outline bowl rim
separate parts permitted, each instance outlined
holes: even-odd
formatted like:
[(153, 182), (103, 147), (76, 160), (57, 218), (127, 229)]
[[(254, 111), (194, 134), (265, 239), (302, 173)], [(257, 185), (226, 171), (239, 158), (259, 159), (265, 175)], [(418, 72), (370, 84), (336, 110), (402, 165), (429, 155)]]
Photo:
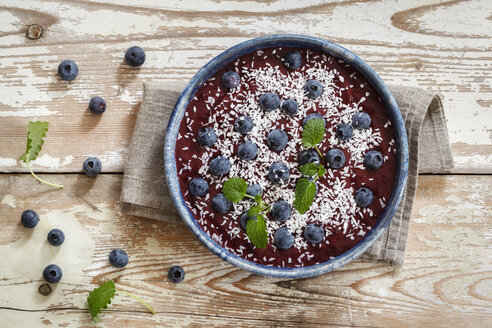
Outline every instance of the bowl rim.
[[(165, 136), (164, 151), (164, 157), (165, 175), (170, 193), (178, 212), (185, 223), (196, 237), (209, 249), (219, 257), (238, 267), (259, 275), (281, 278), (289, 278), (294, 279), (315, 276), (329, 272), (347, 264), (361, 255), (381, 236), (392, 219), (401, 200), (405, 189), (408, 172), (408, 141), (404, 121), (398, 106), (390, 90), (375, 71), (366, 63), (352, 52), (330, 41), (311, 36), (292, 34), (279, 34), (259, 37), (245, 41), (226, 50), (211, 60), (196, 73), (188, 83), (179, 97), (170, 117)], [(345, 61), (359, 71), (377, 91), (392, 123), (395, 135), (398, 165), (393, 188), (389, 201), (375, 226), (362, 240), (349, 250), (328, 261), (314, 265), (303, 267), (286, 268), (267, 266), (249, 261), (226, 250), (219, 245), (201, 229), (190, 210), (187, 206), (181, 192), (177, 172), (175, 158), (175, 147), (180, 124), (190, 100), (205, 81), (219, 69), (244, 54), (264, 48), (281, 46), (288, 47), (297, 47), (314, 49), (328, 54), (334, 57)]]

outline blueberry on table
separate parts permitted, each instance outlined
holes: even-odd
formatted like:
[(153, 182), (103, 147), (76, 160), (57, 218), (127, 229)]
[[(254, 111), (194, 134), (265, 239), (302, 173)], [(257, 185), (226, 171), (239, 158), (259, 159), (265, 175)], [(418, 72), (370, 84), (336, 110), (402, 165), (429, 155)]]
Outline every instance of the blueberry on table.
[(225, 198), (225, 197), (221, 192), (213, 197), (211, 204), (212, 208), (215, 212), (223, 214), (229, 211), (232, 206), (232, 202), (231, 202)]
[(102, 166), (101, 161), (96, 157), (89, 157), (84, 161), (83, 166), (83, 170), (86, 175), (91, 177), (96, 176), (101, 172)]
[(58, 229), (54, 229), (50, 230), (47, 236), (47, 239), (50, 244), (54, 246), (59, 246), (64, 243), (65, 237), (65, 236), (62, 230)]
[(298, 113), (298, 105), (295, 99), (293, 99), (289, 98), (282, 103), (281, 107), (283, 112), (288, 115), (291, 116), (292, 116)]
[(316, 244), (320, 243), (323, 239), (325, 234), (325, 232), (323, 228), (317, 224), (313, 223), (309, 223), (306, 227), (304, 231), (304, 236), (305, 238), (309, 243)]
[(192, 178), (188, 185), (188, 189), (190, 193), (194, 196), (200, 197), (204, 197), (209, 191), (209, 185), (204, 179), (200, 178)]
[(240, 218), (240, 225), (242, 229), (246, 231), (247, 229), (247, 222), (252, 219), (255, 220), (256, 220), (256, 215), (252, 216), (254, 217), (248, 216), (247, 211), (243, 213)]
[(357, 204), (358, 205), (362, 207), (367, 207), (373, 202), (374, 198), (372, 191), (369, 189), (364, 187), (360, 187), (360, 188), (356, 190), (354, 197)]
[(43, 271), (43, 277), (46, 282), (51, 283), (56, 283), (60, 281), (62, 277), (62, 272), (61, 268), (57, 265), (53, 264), (49, 264), (51, 265), (46, 266)]
[(271, 150), (275, 151), (279, 151), (283, 150), (286, 146), (289, 140), (287, 133), (283, 130), (279, 129), (275, 129), (271, 131), (270, 131), (267, 137), (267, 144)]
[(312, 149), (308, 149), (303, 151), (302, 151), (300, 155), (299, 156), (299, 163), (300, 165), (304, 165), (309, 163), (313, 163), (317, 165), (321, 164), (320, 163), (320, 158), (316, 150)]
[(142, 65), (145, 61), (146, 57), (146, 55), (144, 51), (141, 47), (137, 46), (132, 46), (126, 51), (125, 56), (125, 62), (130, 66), (134, 67), (138, 67)]
[(66, 81), (71, 81), (75, 79), (78, 74), (79, 70), (77, 65), (74, 61), (70, 60), (64, 60), (59, 64), (58, 69), (58, 74), (60, 78)]
[(217, 136), (213, 129), (209, 127), (203, 127), (198, 131), (197, 136), (197, 140), (201, 147), (210, 147), (215, 144), (217, 140)]
[(281, 222), (285, 222), (290, 218), (291, 214), (291, 205), (287, 202), (284, 200), (279, 200), (273, 204), (271, 211), (272, 217), (277, 221)]
[(261, 108), (267, 112), (270, 112), (274, 110), (279, 107), (280, 103), (280, 100), (277, 94), (269, 92), (262, 94), (259, 99), (259, 103)]
[(254, 197), (259, 194), (260, 195), (264, 194), (263, 193), (263, 191), (260, 185), (258, 184), (253, 184), (247, 187), (247, 189), (246, 194), (250, 196)]
[(39, 220), (39, 215), (33, 210), (28, 209), (23, 212), (21, 216), (21, 221), (22, 225), (26, 228), (33, 228), (38, 224)]
[(365, 167), (372, 170), (377, 170), (382, 166), (383, 162), (383, 157), (381, 153), (379, 151), (371, 150), (366, 153), (364, 157), (364, 161), (363, 162)]
[(286, 53), (283, 58), (284, 60), (284, 65), (288, 68), (293, 69), (297, 69), (301, 66), (302, 62), (302, 59), (301, 54), (297, 51), (292, 51)]
[(286, 250), (292, 247), (295, 239), (293, 235), (289, 230), (287, 227), (280, 227), (274, 234), (274, 238), (275, 244), (278, 248), (282, 250)]
[(273, 183), (276, 184), (283, 184), (288, 182), (290, 175), (289, 169), (285, 164), (278, 162), (272, 164), (269, 168), (268, 175), (269, 180)]
[(353, 129), (351, 125), (342, 123), (337, 125), (336, 135), (340, 140), (345, 141), (349, 140), (352, 137), (353, 133)]
[(306, 96), (310, 99), (315, 99), (319, 97), (322, 93), (323, 91), (323, 87), (321, 83), (317, 80), (309, 80), (305, 83), (304, 88), (304, 89)]
[(328, 167), (335, 169), (339, 169), (345, 165), (346, 159), (345, 154), (340, 149), (334, 148), (328, 151), (326, 156), (326, 160)]
[(370, 115), (364, 112), (356, 112), (352, 117), (352, 125), (355, 129), (360, 130), (368, 129), (370, 127), (371, 123), (371, 119)]
[(168, 278), (171, 282), (175, 283), (179, 283), (183, 281), (185, 276), (185, 272), (183, 268), (179, 266), (173, 266), (169, 269), (168, 274)]
[(258, 148), (256, 144), (255, 143), (250, 141), (246, 141), (246, 142), (241, 143), (238, 148), (237, 153), (239, 158), (246, 161), (250, 161), (256, 158), (258, 152)]
[(306, 115), (302, 122), (302, 126), (304, 127), (307, 122), (313, 119), (322, 119), (324, 124), (325, 129), (326, 127), (326, 121), (322, 115), (318, 113), (313, 113)]
[(238, 132), (244, 135), (244, 134), (248, 134), (253, 129), (254, 125), (252, 118), (244, 115), (237, 118), (234, 123), (234, 129)]
[(129, 259), (127, 253), (123, 250), (118, 248), (111, 251), (108, 258), (111, 265), (115, 267), (120, 268), (125, 267), (128, 263)]
[(226, 72), (222, 75), (221, 82), (224, 87), (229, 89), (233, 89), (239, 86), (241, 81), (239, 74), (234, 71), (229, 71), (227, 72)]
[(97, 96), (90, 98), (89, 107), (90, 111), (95, 114), (102, 114), (106, 109), (106, 104), (105, 100), (101, 97)]
[(218, 176), (227, 174), (230, 171), (231, 165), (229, 161), (226, 157), (222, 156), (217, 156), (209, 161), (209, 172), (214, 175)]

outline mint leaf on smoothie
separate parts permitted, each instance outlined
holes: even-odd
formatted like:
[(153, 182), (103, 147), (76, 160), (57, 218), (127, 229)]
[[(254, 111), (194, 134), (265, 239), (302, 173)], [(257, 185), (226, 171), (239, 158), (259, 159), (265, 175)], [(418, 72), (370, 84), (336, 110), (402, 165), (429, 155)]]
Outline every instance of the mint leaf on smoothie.
[(263, 215), (258, 214), (255, 219), (248, 220), (247, 225), (247, 229), (246, 233), (252, 244), (261, 249), (265, 249), (268, 242), (268, 236), (266, 227), (266, 223)]
[(226, 199), (234, 203), (238, 203), (240, 201), (246, 196), (247, 186), (247, 182), (240, 178), (232, 177), (234, 178), (230, 178), (224, 183), (222, 191)]
[(302, 142), (305, 148), (310, 148), (314, 147), (322, 141), (325, 131), (325, 127), (323, 119), (310, 119), (304, 126), (302, 134)]
[(304, 214), (309, 208), (313, 202), (316, 194), (316, 186), (315, 182), (310, 180), (306, 178), (300, 178), (296, 184), (295, 189), (295, 196), (294, 205), (300, 214)]
[(252, 206), (248, 211), (248, 216), (253, 217), (258, 214), (260, 214), (262, 210), (261, 206), (255, 205), (256, 206)]
[(299, 166), (299, 170), (302, 171), (300, 172), (307, 176), (312, 176), (316, 175), (319, 171), (319, 166), (322, 166), (314, 163), (309, 163)]

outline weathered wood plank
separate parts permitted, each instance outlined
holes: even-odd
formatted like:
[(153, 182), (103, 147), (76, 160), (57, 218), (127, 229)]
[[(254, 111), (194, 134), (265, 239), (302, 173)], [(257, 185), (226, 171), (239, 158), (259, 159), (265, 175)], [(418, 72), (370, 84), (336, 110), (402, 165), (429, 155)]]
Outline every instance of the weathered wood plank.
[[(0, 172), (26, 172), (17, 160), (24, 148), (25, 128), (30, 119), (46, 119), (52, 124), (42, 156), (33, 167), (40, 172), (79, 172), (84, 158), (94, 154), (102, 159), (104, 172), (121, 172), (142, 95), (142, 81), (161, 80), (176, 78), (188, 79), (211, 58), (230, 46), (249, 38), (270, 33), (304, 33), (330, 39), (354, 51), (375, 68), (386, 82), (420, 86), (444, 95), (450, 136), (457, 172), (492, 173), (492, 146), (490, 138), (492, 91), (490, 83), (492, 76), (491, 20), (487, 18), (492, 8), (490, 1), (459, 2), (455, 1), (441, 3), (414, 1), (397, 2), (383, 1), (360, 2), (354, 1), (319, 2), (315, 1), (223, 2), (169, 2), (139, 1), (138, 5), (124, 0), (114, 0), (112, 4), (84, 1), (73, 1), (60, 3), (7, 0), (2, 2), (0, 26), (0, 94)], [(139, 70), (132, 70), (121, 63), (125, 48), (137, 43), (147, 50), (147, 63)], [(59, 62), (68, 57), (79, 63), (80, 74), (73, 83), (65, 83), (56, 77), (56, 68)], [(101, 95), (108, 101), (108, 110), (101, 118), (90, 115), (86, 107), (92, 95)], [(46, 33), (39, 40), (29, 40), (23, 35), (29, 23), (37, 23), (46, 27)]]
[[(490, 326), (492, 322), (492, 266), (490, 262), (490, 226), (492, 222), (491, 176), (421, 176), (415, 204), (404, 266), (397, 270), (382, 264), (357, 262), (320, 277), (298, 280), (284, 280), (259, 277), (229, 265), (213, 255), (183, 225), (173, 225), (119, 214), (119, 196), (122, 175), (101, 175), (95, 179), (80, 175), (47, 175), (46, 178), (66, 184), (63, 190), (49, 189), (36, 183), (30, 175), (0, 175), (0, 224), (3, 228), (0, 237), (0, 252), (3, 264), (0, 270), (0, 315), (9, 326), (61, 325), (66, 327), (91, 326), (85, 300), (89, 289), (107, 279), (114, 279), (121, 288), (141, 295), (155, 307), (159, 315), (152, 316), (134, 302), (118, 297), (111, 308), (103, 314), (101, 327), (128, 326), (202, 326), (218, 325), (273, 327), (336, 325), (341, 326), (387, 326), (398, 320), (402, 325), (442, 327), (451, 322), (456, 326), (467, 327)], [(64, 277), (49, 297), (38, 295), (42, 268), (49, 263), (58, 263), (64, 271)], [(108, 252), (115, 247), (126, 248), (131, 261), (126, 268), (119, 270), (112, 268), (107, 261)], [(19, 224), (20, 213), (29, 207), (39, 211), (41, 223), (29, 232)], [(66, 242), (57, 249), (46, 243), (46, 233), (53, 227), (60, 227), (66, 234)], [(177, 285), (167, 282), (167, 268), (176, 264), (182, 265), (186, 271), (185, 281)]]

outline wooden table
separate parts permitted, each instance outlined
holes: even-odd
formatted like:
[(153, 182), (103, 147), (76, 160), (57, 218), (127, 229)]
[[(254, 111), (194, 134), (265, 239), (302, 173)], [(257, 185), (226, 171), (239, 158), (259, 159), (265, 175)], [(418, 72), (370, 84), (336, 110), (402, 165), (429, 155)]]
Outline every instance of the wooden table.
[[(3, 0), (0, 5), (0, 173), (0, 327), (92, 327), (86, 301), (88, 291), (109, 278), (121, 288), (145, 298), (158, 312), (154, 317), (137, 303), (119, 295), (101, 317), (100, 327), (201, 327), (210, 326), (257, 327), (382, 326), (437, 327), (441, 326), (478, 327), (492, 326), (492, 253), (491, 248), (492, 200), (492, 86), (492, 1), (284, 1), (192, 1), (112, 0), (110, 5), (94, 0), (64, 2)], [(352, 50), (372, 65), (387, 83), (420, 86), (443, 95), (456, 169), (448, 174), (420, 175), (404, 266), (399, 269), (382, 264), (358, 261), (329, 274), (310, 279), (290, 280), (263, 278), (238, 269), (217, 258), (196, 240), (187, 228), (120, 214), (119, 198), (124, 160), (142, 97), (142, 82), (190, 77), (211, 58), (234, 44), (267, 33), (303, 33), (326, 38)], [(17, 160), (24, 153), (27, 122), (37, 119), (51, 122), (43, 150), (33, 166), (45, 178), (66, 185), (60, 191), (37, 183)], [(60, 263), (65, 274), (48, 297), (38, 293), (44, 267), (49, 263)], [(125, 50), (134, 44), (144, 47), (148, 58), (140, 70), (132, 69), (122, 63)], [(81, 70), (76, 80), (69, 84), (57, 78), (57, 64), (64, 59), (74, 59)], [(81, 174), (82, 162), (91, 155), (101, 158), (105, 173), (92, 180)], [(131, 258), (128, 266), (120, 271), (108, 265), (108, 252), (117, 246), (127, 250)], [(29, 232), (19, 224), (20, 214), (30, 207), (41, 215), (41, 223)], [(68, 237), (63, 247), (55, 248), (45, 242), (47, 230), (59, 226)], [(103, 116), (91, 115), (87, 109), (89, 98), (101, 94), (109, 104)], [(176, 285), (167, 281), (167, 268), (178, 263), (186, 269), (186, 281)], [(25, 38), (27, 26), (35, 23), (45, 28), (42, 37), (36, 40)]]

